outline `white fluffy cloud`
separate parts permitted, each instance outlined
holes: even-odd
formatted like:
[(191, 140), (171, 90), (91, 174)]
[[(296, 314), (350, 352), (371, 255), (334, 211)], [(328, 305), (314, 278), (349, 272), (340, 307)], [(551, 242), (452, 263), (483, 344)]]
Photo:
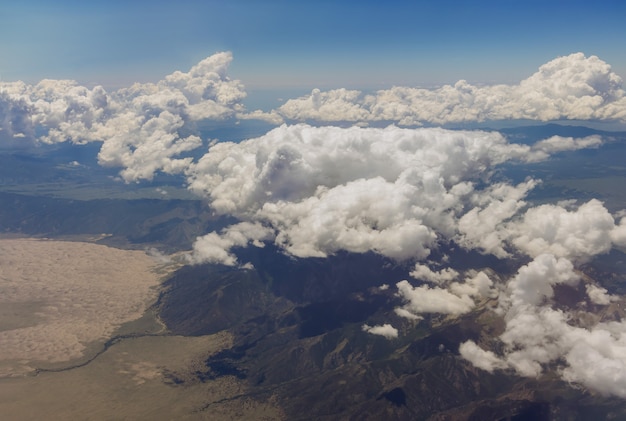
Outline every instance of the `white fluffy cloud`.
[[(593, 200), (571, 212), (561, 205), (546, 205), (528, 210), (520, 216), (526, 205), (524, 198), (539, 182), (531, 179), (514, 186), (503, 182), (476, 188), (487, 184), (498, 165), (511, 160), (526, 162), (548, 157), (551, 152), (598, 145), (599, 139), (551, 138), (531, 146), (512, 144), (497, 132), (444, 130), (435, 128), (405, 129), (391, 126), (384, 129), (362, 128), (314, 127), (301, 124), (279, 127), (258, 138), (237, 143), (225, 142), (214, 144), (198, 162), (190, 164), (186, 172), (189, 188), (200, 196), (206, 197), (214, 211), (270, 228), (275, 231), (274, 243), (290, 254), (299, 257), (323, 257), (341, 250), (356, 252), (373, 251), (396, 260), (425, 259), (439, 243), (454, 240), (463, 247), (506, 258), (514, 249), (533, 256), (548, 252), (565, 257), (583, 259), (609, 250), (613, 243), (610, 237), (621, 238), (612, 217), (600, 202)], [(222, 263), (236, 264), (228, 250), (235, 245), (216, 234), (209, 234), (196, 244), (208, 250), (208, 244), (226, 250)], [(426, 268), (417, 266), (413, 276), (432, 281), (454, 274), (424, 272)], [(212, 253), (195, 251), (196, 260), (216, 261)]]
[[(221, 119), (230, 117), (264, 119), (275, 123), (286, 120), (297, 121), (353, 122), (388, 121), (403, 125), (511, 119), (532, 119), (544, 121), (554, 119), (626, 119), (626, 96), (621, 86), (621, 79), (611, 71), (610, 66), (595, 56), (587, 57), (580, 53), (558, 58), (542, 66), (534, 75), (514, 86), (503, 85), (479, 87), (460, 81), (454, 85), (432, 90), (415, 88), (396, 87), (367, 96), (358, 91), (341, 89), (324, 92), (316, 90), (306, 97), (289, 100), (277, 110), (247, 112), (241, 102), (246, 95), (241, 82), (228, 78), (227, 71), (233, 56), (228, 52), (215, 54), (203, 60), (186, 72), (176, 71), (157, 83), (138, 84), (112, 92), (106, 92), (102, 87), (88, 88), (66, 80), (44, 80), (34, 85), (28, 85), (21, 82), (0, 83), (0, 142), (5, 144), (32, 141), (51, 143), (64, 142), (84, 143), (94, 141), (104, 142), (98, 159), (102, 166), (122, 167), (121, 175), (127, 181), (151, 179), (156, 172), (181, 173), (192, 164), (186, 153), (200, 146), (201, 140), (188, 130), (190, 122), (205, 119)], [(527, 161), (544, 159), (547, 154), (560, 150), (594, 146), (599, 139), (578, 140), (563, 138), (552, 138), (524, 153)]]
[(576, 260), (586, 260), (592, 256), (609, 251), (612, 246), (612, 234), (616, 229), (613, 218), (600, 201), (593, 199), (581, 205), (575, 210), (569, 210), (559, 205), (543, 205), (527, 210), (520, 222), (510, 226), (512, 241), (516, 247), (532, 257), (545, 253)]
[[(211, 207), (219, 213), (234, 215), (244, 220), (260, 222), (277, 230), (275, 242), (290, 254), (301, 257), (322, 257), (340, 250), (363, 252), (371, 250), (395, 259), (424, 258), (441, 238), (453, 238), (457, 231), (457, 220), (470, 198), (485, 205), (505, 194), (493, 189), (483, 192), (474, 192), (474, 182), (488, 179), (493, 167), (510, 159), (522, 159), (531, 149), (527, 146), (507, 143), (505, 138), (494, 132), (388, 128), (378, 129), (296, 126), (280, 126), (260, 138), (237, 143), (224, 142), (214, 145), (197, 163), (190, 165), (187, 174), (190, 189), (209, 200)], [(534, 184), (528, 181), (511, 200), (522, 197)], [(511, 204), (515, 210), (522, 205)]]
[(497, 356), (492, 351), (484, 350), (470, 340), (460, 345), (459, 350), (461, 356), (470, 362), (475, 366), (485, 371), (492, 372), (496, 369), (503, 369), (507, 367), (506, 363), (504, 362)]
[(191, 163), (191, 158), (177, 158), (182, 154), (201, 146), (201, 140), (195, 135), (184, 134), (183, 126), (189, 122), (204, 119), (221, 119), (233, 116), (243, 111), (241, 100), (246, 96), (240, 81), (230, 79), (226, 73), (232, 58), (231, 53), (218, 53), (203, 60), (185, 73), (177, 71), (157, 83), (135, 84), (130, 87), (109, 93), (99, 86), (92, 89), (80, 86), (76, 82), (63, 80), (44, 80), (33, 86), (20, 82), (0, 84), (0, 141), (20, 139), (48, 143), (66, 142), (81, 143), (96, 141), (103, 142), (99, 157), (100, 165), (122, 167), (122, 177), (127, 181), (151, 179), (158, 170), (168, 173), (180, 173)]
[(456, 295), (461, 296), (465, 295), (479, 299), (484, 298), (493, 298), (497, 296), (497, 292), (493, 287), (494, 284), (488, 274), (483, 271), (470, 271), (464, 275), (466, 276), (464, 282), (456, 282), (449, 284), (449, 290)]
[(471, 209), (458, 220), (458, 234), (456, 239), (462, 246), (472, 249), (478, 249), (499, 257), (509, 257), (509, 252), (505, 250), (505, 243), (509, 235), (505, 224), (525, 206), (523, 199), (531, 189), (537, 185), (537, 181), (529, 180), (514, 187), (505, 183), (495, 183), (483, 191), (474, 193), (471, 197)]
[(370, 326), (366, 324), (362, 326), (362, 330), (371, 334), (383, 336), (388, 339), (398, 338), (398, 330), (390, 325), (391, 324), (386, 324), (374, 326)]
[(493, 282), (485, 272), (468, 271), (463, 282), (452, 281), (461, 277), (458, 272), (450, 268), (446, 268), (437, 272), (433, 271), (425, 265), (417, 264), (416, 269), (411, 275), (417, 278), (435, 283), (440, 286), (434, 287), (423, 285), (415, 287), (405, 280), (395, 284), (398, 289), (397, 295), (405, 302), (402, 306), (395, 309), (396, 314), (402, 317), (416, 320), (421, 318), (420, 314), (429, 313), (460, 315), (471, 311), (478, 301), (489, 298), (493, 298), (498, 294), (493, 287)]
[(606, 253), (614, 246), (624, 244), (624, 229), (622, 225), (616, 225), (613, 217), (599, 200), (592, 199), (575, 208), (576, 201), (569, 201), (557, 204), (547, 204), (529, 208), (522, 213), (526, 204), (522, 199), (538, 183), (532, 179), (515, 187), (505, 184), (495, 184), (484, 191), (475, 193), (471, 200), (474, 206), (459, 219), (457, 242), (467, 248), (475, 248), (502, 258), (511, 256), (510, 250), (517, 250), (531, 257), (536, 257), (545, 253), (567, 258), (576, 262), (584, 262), (596, 255)]
[(459, 315), (469, 312), (474, 306), (474, 301), (467, 295), (458, 296), (443, 288), (436, 287), (432, 288), (426, 285), (422, 285), (418, 287), (413, 287), (408, 281), (404, 280), (396, 284), (398, 291), (398, 295), (406, 302), (401, 308), (407, 312), (417, 315), (423, 313), (435, 313)]
[(581, 149), (597, 147), (603, 143), (601, 136), (593, 135), (583, 138), (577, 138), (557, 136), (553, 136), (547, 139), (540, 141), (533, 145), (532, 150), (534, 153), (540, 156), (533, 156), (528, 159), (530, 161), (537, 159), (542, 159), (546, 156), (556, 152), (569, 151)]
[(607, 289), (591, 284), (586, 284), (586, 291), (589, 298), (592, 303), (600, 305), (608, 305), (613, 301), (617, 301), (619, 298), (616, 296), (609, 295)]
[(501, 337), (505, 347), (504, 355), (499, 356), (491, 351), (481, 349), (473, 342), (469, 341), (462, 344), (460, 348), (461, 355), (478, 367), (488, 371), (496, 369), (512, 368), (520, 375), (534, 377), (539, 376), (548, 364), (556, 364), (560, 366), (560, 373), (566, 381), (580, 383), (601, 393), (626, 397), (626, 322), (599, 323), (589, 328), (573, 326), (568, 320), (569, 316), (564, 312), (544, 306), (540, 307), (529, 306), (524, 308), (508, 321), (506, 331)]
[(575, 273), (573, 264), (568, 260), (564, 258), (557, 258), (550, 254), (543, 254), (538, 256), (531, 262), (527, 265), (521, 267), (516, 276), (508, 283), (509, 294), (508, 298), (513, 309), (522, 308), (527, 305), (536, 306), (542, 304), (544, 300), (552, 298), (553, 290), (553, 285), (560, 284), (576, 284), (579, 280), (579, 276)]
[(611, 232), (611, 239), (615, 245), (622, 247), (626, 247), (626, 217), (622, 217), (618, 226), (615, 227)]
[(417, 263), (412, 271), (409, 275), (416, 279), (428, 281), (437, 284), (442, 284), (456, 279), (460, 275), (457, 271), (451, 268), (445, 268), (439, 271), (434, 271), (429, 267), (425, 264)]
[[(569, 260), (549, 254), (542, 254), (518, 270), (517, 274), (510, 279), (500, 298), (500, 304), (506, 324), (505, 330), (498, 338), (502, 344), (500, 353), (482, 349), (472, 341), (462, 343), (459, 354), (477, 367), (491, 372), (496, 369), (512, 368), (520, 375), (534, 377), (541, 375), (549, 365), (558, 365), (558, 371), (566, 381), (580, 383), (601, 393), (626, 397), (626, 321), (598, 323), (598, 317), (582, 312), (573, 312), (557, 308), (554, 299), (554, 285), (567, 284), (574, 286), (580, 281), (580, 277)], [(606, 305), (620, 299), (608, 295), (604, 288), (589, 284), (585, 286), (591, 303)]]
[(613, 322), (611, 323), (601, 323), (589, 330), (563, 326), (566, 333), (564, 341), (569, 347), (565, 357), (568, 364), (563, 371), (563, 378), (568, 381), (581, 383), (604, 394), (610, 394), (626, 398), (626, 322)]
[(263, 247), (263, 241), (271, 240), (275, 237), (273, 230), (258, 223), (241, 222), (224, 229), (221, 234), (213, 232), (197, 238), (194, 243), (193, 252), (190, 256), (191, 263), (198, 263), (202, 262), (217, 263), (232, 266), (238, 263), (235, 255), (229, 251), (235, 247), (244, 247), (251, 243), (253, 245), (257, 247)]
[(359, 91), (340, 89), (324, 92), (314, 89), (310, 95), (288, 101), (276, 111), (287, 120), (296, 121), (310, 120), (331, 122), (342, 121), (357, 122), (380, 121), (394, 121), (401, 125), (420, 125), (424, 123), (438, 124), (492, 120), (527, 119), (544, 121), (560, 119), (626, 119), (626, 98), (620, 77), (612, 72), (609, 65), (595, 56), (586, 57), (582, 52), (563, 57), (559, 57), (541, 66), (535, 74), (515, 85), (476, 86), (462, 80), (453, 85), (448, 85), (435, 89), (396, 87), (379, 91), (374, 94), (364, 94)]

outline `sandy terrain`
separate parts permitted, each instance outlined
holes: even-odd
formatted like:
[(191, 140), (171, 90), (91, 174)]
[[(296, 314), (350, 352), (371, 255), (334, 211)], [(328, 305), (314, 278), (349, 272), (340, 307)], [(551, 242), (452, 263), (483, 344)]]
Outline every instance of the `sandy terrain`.
[(244, 391), (243, 384), (232, 377), (224, 377), (202, 383), (194, 377), (195, 371), (204, 369), (203, 363), (209, 355), (229, 345), (231, 337), (226, 332), (210, 336), (189, 338), (181, 337), (147, 337), (127, 339), (114, 345), (90, 363), (78, 368), (60, 372), (43, 372), (36, 376), (0, 379), (0, 411), (7, 420), (69, 420), (73, 419), (90, 420), (216, 420), (229, 419), (272, 420), (282, 418), (280, 412), (271, 404), (265, 403), (246, 397), (239, 397)]
[[(273, 404), (246, 397), (244, 383), (231, 376), (205, 381), (198, 380), (196, 372), (207, 371), (204, 362), (211, 354), (230, 346), (232, 337), (225, 332), (203, 337), (168, 336), (153, 313), (145, 310), (155, 301), (161, 279), (157, 272), (164, 272), (163, 261), (139, 251), (120, 250), (90, 243), (24, 239), (0, 239), (0, 413), (3, 419), (17, 420), (163, 420), (282, 419), (282, 412)], [(103, 351), (103, 344), (114, 335), (139, 335), (120, 340)], [(156, 332), (159, 336), (140, 336)]]
[(0, 377), (23, 374), (37, 367), (52, 363), (60, 363), (83, 357), (88, 347), (106, 341), (119, 326), (127, 322), (140, 318), (156, 296), (161, 277), (154, 271), (158, 268), (156, 261), (141, 251), (127, 251), (90, 243), (27, 239), (0, 239)]

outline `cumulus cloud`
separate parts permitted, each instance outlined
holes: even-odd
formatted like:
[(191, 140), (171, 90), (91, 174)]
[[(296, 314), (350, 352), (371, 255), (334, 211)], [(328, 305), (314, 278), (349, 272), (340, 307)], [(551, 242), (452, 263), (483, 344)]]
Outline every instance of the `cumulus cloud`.
[[(182, 172), (192, 164), (188, 152), (201, 146), (201, 140), (189, 130), (192, 122), (204, 119), (222, 119), (232, 117), (243, 119), (262, 119), (276, 124), (283, 121), (347, 121), (355, 123), (374, 121), (388, 121), (403, 125), (511, 119), (625, 119), (626, 101), (620, 78), (611, 71), (610, 66), (595, 56), (587, 57), (580, 53), (558, 58), (542, 66), (534, 75), (514, 86), (503, 85), (478, 87), (462, 81), (433, 90), (402, 87), (396, 87), (369, 95), (353, 90), (339, 89), (325, 92), (315, 89), (309, 96), (289, 100), (277, 110), (247, 112), (241, 102), (246, 94), (241, 82), (229, 78), (227, 72), (233, 56), (225, 52), (215, 54), (201, 61), (186, 72), (176, 71), (157, 83), (145, 83), (110, 92), (99, 86), (88, 88), (67, 80), (44, 80), (34, 85), (18, 82), (0, 83), (0, 142), (14, 144), (34, 141), (48, 143), (66, 142), (81, 143), (99, 141), (103, 143), (99, 158), (100, 165), (122, 168), (122, 177), (127, 181), (149, 180), (159, 171), (174, 174)], [(536, 161), (555, 151), (594, 146), (599, 140), (592, 137), (585, 140), (558, 138), (549, 139), (532, 150), (524, 152), (528, 161)]]
[(371, 326), (365, 324), (361, 327), (363, 331), (371, 334), (383, 336), (388, 339), (398, 338), (398, 330), (389, 324), (385, 324), (381, 325)]
[(417, 263), (412, 271), (409, 275), (416, 279), (428, 281), (437, 284), (442, 284), (456, 279), (460, 275), (457, 271), (451, 268), (445, 268), (439, 271), (434, 271), (424, 264)]
[(24, 138), (32, 139), (34, 136), (34, 129), (30, 117), (30, 106), (26, 99), (16, 95), (25, 88), (25, 84), (18, 82), (16, 83), (0, 83), (0, 142), (3, 144), (9, 143), (11, 145), (18, 142), (22, 142)]
[(521, 313), (507, 324), (507, 330), (502, 338), (506, 345), (506, 352), (501, 358), (491, 351), (484, 350), (471, 341), (463, 343), (460, 348), (461, 356), (480, 368), (491, 372), (495, 369), (513, 368), (520, 375), (532, 377), (540, 376), (547, 364), (563, 360), (560, 372), (564, 380), (581, 384), (603, 394), (626, 397), (626, 339), (623, 322), (600, 323), (589, 329), (573, 326), (567, 322), (567, 316), (564, 312), (544, 307), (529, 307), (526, 312)]
[(590, 284), (586, 284), (586, 291), (589, 298), (592, 303), (600, 305), (608, 305), (613, 301), (617, 301), (619, 298), (615, 296), (609, 295), (606, 289), (596, 285)]
[(503, 369), (507, 367), (507, 365), (491, 351), (484, 350), (477, 345), (472, 340), (461, 344), (459, 348), (459, 352), (462, 357), (470, 362), (475, 366), (488, 372), (492, 372), (496, 369)]
[(493, 298), (497, 295), (497, 291), (493, 288), (494, 283), (487, 273), (484, 271), (478, 271), (478, 272), (471, 270), (466, 275), (465, 282), (454, 282), (449, 285), (449, 290), (457, 296), (462, 296), (466, 295), (477, 299), (486, 298)]
[(257, 247), (264, 247), (263, 241), (274, 239), (274, 230), (257, 223), (242, 222), (224, 229), (220, 234), (213, 232), (197, 238), (194, 243), (193, 248), (193, 252), (189, 257), (191, 263), (198, 263), (202, 262), (215, 263), (233, 266), (238, 263), (237, 258), (230, 250), (235, 247), (242, 247), (246, 246), (250, 243)]
[[(460, 355), (479, 368), (489, 371), (509, 368), (524, 376), (535, 377), (540, 375), (550, 366), (556, 366), (558, 372), (566, 381), (580, 383), (601, 393), (626, 397), (626, 322), (622, 321), (605, 323), (581, 311), (573, 312), (558, 308), (554, 299), (554, 286), (558, 284), (576, 285), (581, 278), (569, 260), (549, 254), (541, 254), (528, 264), (521, 267), (509, 281), (500, 298), (500, 307), (504, 310), (505, 330), (498, 338), (502, 345), (499, 353), (483, 349), (470, 340), (460, 346)], [(596, 304), (607, 305), (619, 298), (609, 296), (604, 288), (588, 284), (586, 290), (591, 301)], [(587, 320), (583, 324), (578, 320)]]
[(405, 302), (401, 308), (404, 311), (399, 314), (407, 314), (418, 315), (424, 313), (436, 313), (457, 315), (467, 313), (474, 307), (475, 303), (469, 296), (464, 294), (459, 296), (454, 294), (443, 288), (432, 288), (426, 285), (422, 285), (418, 287), (413, 287), (408, 281), (404, 280), (396, 284), (398, 291), (398, 296), (402, 298)]
[(423, 317), (412, 312), (402, 307), (398, 307), (394, 309), (394, 311), (398, 316), (411, 320), (416, 321), (423, 320)]
[(625, 330), (626, 324), (622, 322), (618, 323), (613, 322), (608, 324), (601, 324), (590, 330), (575, 328), (568, 329), (565, 338), (566, 343), (570, 346), (565, 357), (568, 364), (563, 371), (563, 377), (566, 381), (581, 383), (601, 393), (619, 396), (623, 398), (626, 397), (626, 337)]
[(323, 92), (315, 88), (310, 95), (288, 101), (276, 111), (287, 120), (296, 121), (310, 120), (331, 122), (344, 121), (353, 122), (392, 121), (402, 125), (420, 125), (424, 123), (438, 124), (495, 120), (527, 119), (544, 121), (562, 119), (609, 119), (626, 120), (626, 100), (621, 78), (612, 71), (609, 65), (595, 56), (586, 57), (582, 52), (559, 57), (541, 66), (535, 74), (515, 85), (476, 86), (462, 80), (453, 85), (448, 85), (435, 89), (396, 87), (379, 91), (374, 94), (365, 94), (359, 91), (340, 89)]
[(621, 247), (626, 247), (626, 217), (622, 217), (618, 226), (613, 229), (610, 234), (611, 239), (614, 244)]
[(200, 138), (183, 130), (186, 124), (203, 119), (224, 119), (245, 111), (241, 101), (246, 95), (241, 82), (229, 78), (226, 73), (233, 56), (229, 53), (218, 53), (203, 60), (186, 72), (176, 71), (157, 83), (138, 84), (110, 93), (100, 86), (90, 89), (68, 80), (44, 80), (32, 86), (20, 82), (0, 84), (0, 140), (21, 139), (46, 143), (70, 142), (79, 144), (96, 141), (103, 142), (99, 157), (100, 165), (122, 167), (122, 177), (127, 181), (151, 179), (157, 171), (180, 174), (190, 163), (192, 158), (178, 158), (201, 145)]
[(547, 139), (542, 140), (536, 143), (532, 146), (531, 153), (527, 159), (527, 162), (532, 162), (538, 160), (542, 160), (546, 158), (550, 155), (557, 152), (570, 151), (589, 148), (598, 148), (603, 142), (602, 137), (595, 135), (582, 138), (577, 138), (557, 136), (553, 136)]
[(533, 179), (514, 186), (504, 183), (493, 184), (483, 191), (474, 193), (470, 198), (471, 209), (459, 218), (458, 225), (458, 234), (456, 238), (459, 244), (470, 249), (478, 249), (499, 257), (507, 257), (511, 255), (506, 249), (506, 242), (509, 236), (505, 223), (518, 213), (525, 206), (524, 197), (539, 183)]
[(363, 101), (361, 92), (356, 90), (348, 90), (344, 88), (323, 92), (318, 89), (313, 89), (310, 95), (296, 99), (290, 99), (276, 111), (287, 119), (301, 121), (312, 120), (333, 122), (344, 121), (364, 121), (369, 120), (369, 110), (363, 107), (362, 100)]
[(560, 284), (567, 284), (572, 285), (578, 282), (580, 278), (574, 271), (574, 266), (570, 261), (564, 258), (558, 258), (550, 254), (543, 254), (538, 256), (530, 263), (521, 267), (516, 275), (508, 284), (509, 295), (507, 300), (510, 300), (513, 311), (526, 305), (531, 305), (536, 306), (543, 303), (545, 299), (552, 298), (553, 290), (553, 285)]
[[(296, 126), (280, 126), (261, 137), (238, 143), (225, 142), (216, 144), (196, 163), (191, 164), (186, 173), (190, 189), (209, 200), (211, 207), (220, 214), (230, 214), (244, 220), (260, 222), (277, 230), (275, 242), (290, 254), (301, 257), (323, 257), (340, 250), (363, 252), (371, 250), (395, 259), (424, 258), (442, 237), (451, 238), (455, 236), (457, 222), (472, 194), (472, 200), (486, 206), (497, 197), (507, 195), (493, 188), (487, 191), (475, 192), (475, 182), (488, 180), (494, 167), (510, 159), (522, 159), (531, 148), (523, 145), (510, 144), (499, 133), (476, 131), (454, 131), (439, 129), (401, 129), (393, 126), (383, 129)], [(535, 184), (528, 182), (509, 195), (511, 201), (522, 196)], [(515, 210), (521, 205), (512, 205)]]
[(512, 243), (520, 250), (532, 257), (545, 253), (550, 253), (556, 256), (582, 261), (586, 260), (595, 255), (608, 252), (612, 246), (612, 236), (619, 240), (619, 228), (615, 227), (614, 219), (600, 201), (593, 199), (581, 205), (574, 211), (561, 206), (548, 204), (528, 209), (519, 222), (511, 225), (509, 234), (512, 238)]
[(460, 348), (461, 356), (480, 368), (490, 371), (495, 369), (512, 368), (520, 375), (532, 377), (540, 376), (548, 364), (557, 364), (560, 368), (560, 373), (564, 380), (581, 384), (603, 394), (626, 397), (626, 339), (624, 322), (599, 323), (591, 328), (574, 326), (568, 322), (568, 315), (562, 311), (543, 306), (539, 307), (529, 306), (508, 321), (506, 331), (501, 337), (505, 347), (504, 355), (498, 356), (491, 351), (481, 349), (472, 341), (464, 342)]
[(396, 284), (398, 291), (396, 295), (402, 299), (405, 304), (395, 309), (395, 313), (402, 317), (415, 320), (421, 319), (420, 314), (429, 313), (459, 315), (471, 311), (480, 300), (497, 297), (497, 292), (493, 287), (493, 282), (485, 272), (470, 270), (464, 276), (464, 282), (451, 282), (461, 277), (461, 274), (449, 267), (435, 273), (425, 265), (418, 264), (412, 274), (419, 273), (416, 279), (424, 280), (435, 283), (438, 287), (431, 287), (427, 285), (422, 285), (415, 287), (405, 280)]
[[(596, 138), (575, 139), (551, 138), (532, 146), (513, 144), (497, 132), (447, 130), (432, 128), (406, 129), (390, 126), (384, 129), (362, 128), (315, 127), (301, 124), (293, 126), (281, 126), (260, 137), (238, 143), (224, 142), (215, 144), (195, 163), (191, 163), (186, 171), (189, 189), (206, 198), (214, 211), (274, 229), (274, 243), (288, 253), (298, 257), (324, 257), (342, 250), (360, 253), (373, 251), (396, 260), (424, 259), (440, 244), (453, 241), (467, 249), (475, 249), (503, 258), (520, 251), (533, 257), (545, 253), (581, 260), (609, 250), (614, 238), (621, 242), (621, 232), (601, 202), (593, 200), (572, 211), (567, 203), (528, 209), (524, 198), (540, 181), (530, 179), (513, 186), (505, 182), (489, 184), (497, 167), (504, 162), (536, 160), (538, 150), (546, 160), (551, 152), (599, 144)], [(411, 276), (435, 283), (453, 279), (453, 272), (433, 272), (418, 264)], [(196, 259), (235, 264), (235, 259), (227, 253), (217, 261), (207, 253), (196, 252)], [(205, 237), (228, 251), (233, 242), (223, 242), (216, 233)]]

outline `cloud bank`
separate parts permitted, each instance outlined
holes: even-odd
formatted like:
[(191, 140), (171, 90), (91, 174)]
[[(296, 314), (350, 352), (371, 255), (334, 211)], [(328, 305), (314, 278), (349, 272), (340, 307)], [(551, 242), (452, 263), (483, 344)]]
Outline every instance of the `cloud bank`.
[(610, 66), (596, 56), (586, 57), (582, 52), (559, 57), (541, 66), (535, 74), (515, 85), (476, 86), (462, 80), (454, 84), (432, 89), (405, 87), (395, 87), (368, 94), (355, 90), (338, 89), (323, 92), (315, 88), (310, 95), (288, 101), (275, 112), (287, 121), (362, 122), (386, 121), (404, 125), (438, 124), (523, 119), (545, 121), (563, 119), (607, 119), (624, 121), (626, 117), (626, 98), (621, 78), (611, 70)]
[[(375, 129), (297, 126), (281, 126), (259, 138), (237, 143), (218, 143), (187, 171), (190, 189), (209, 200), (211, 206), (217, 213), (233, 215), (243, 220), (261, 224), (275, 231), (275, 243), (289, 253), (299, 257), (324, 257), (339, 250), (362, 252), (371, 250), (396, 259), (427, 257), (439, 234), (453, 237), (456, 216), (462, 209), (464, 201), (475, 190), (472, 182), (465, 180), (479, 178), (487, 173), (485, 169), (514, 157), (522, 157), (529, 147), (509, 144), (499, 133), (449, 131), (438, 129), (407, 130), (394, 127)], [(196, 259), (202, 259), (202, 251), (196, 246)]]
[[(193, 128), (194, 122), (206, 119), (264, 119), (273, 123), (310, 121), (366, 123), (371, 122), (387, 122), (404, 125), (459, 123), (493, 120), (527, 119), (543, 121), (562, 119), (626, 120), (626, 98), (620, 77), (613, 73), (610, 66), (595, 56), (587, 57), (581, 53), (557, 58), (541, 66), (535, 74), (515, 85), (475, 86), (464, 81), (434, 89), (395, 87), (369, 94), (354, 90), (340, 89), (323, 92), (317, 89), (307, 96), (288, 100), (283, 106), (270, 112), (246, 110), (241, 102), (246, 95), (242, 82), (229, 78), (227, 72), (232, 59), (232, 53), (222, 52), (206, 58), (186, 72), (176, 71), (156, 83), (139, 83), (110, 93), (100, 86), (88, 88), (68, 80), (44, 80), (34, 85), (17, 82), (0, 82), (0, 144), (13, 146), (34, 142), (47, 143), (70, 142), (78, 144), (95, 141), (103, 143), (98, 159), (101, 165), (121, 168), (121, 175), (126, 182), (152, 179), (157, 171), (172, 174), (182, 173), (192, 164), (189, 152), (201, 146), (202, 141)], [(563, 140), (547, 141), (534, 150), (535, 159), (545, 159), (545, 155), (564, 147)], [(588, 139), (575, 146), (586, 147), (596, 140)]]
[[(238, 143), (224, 142), (216, 144), (196, 163), (191, 163), (186, 173), (190, 190), (207, 199), (215, 212), (236, 217), (252, 225), (227, 228), (223, 233), (212, 233), (197, 239), (192, 260), (237, 264), (229, 249), (269, 239), (289, 254), (299, 257), (325, 257), (340, 250), (355, 252), (373, 251), (396, 260), (423, 259), (439, 244), (453, 240), (464, 247), (503, 257), (509, 256), (511, 248), (531, 254), (540, 246), (517, 234), (537, 224), (547, 224), (559, 214), (545, 221), (546, 210), (530, 211), (520, 221), (518, 213), (525, 207), (524, 197), (538, 183), (532, 179), (515, 186), (501, 182), (487, 185), (499, 165), (508, 161), (533, 162), (548, 157), (548, 150), (559, 151), (597, 145), (600, 139), (572, 139), (556, 137), (549, 139), (550, 148), (545, 147), (546, 141), (530, 146), (509, 143), (500, 133), (479, 131), (456, 131), (432, 128), (406, 129), (391, 126), (385, 129), (363, 128), (314, 127), (302, 124), (276, 128), (263, 136)], [(604, 238), (614, 229), (613, 219), (599, 201), (586, 204), (575, 214), (556, 206), (552, 211), (572, 216), (572, 225), (585, 218), (600, 218), (581, 232), (573, 231), (564, 218), (561, 234), (542, 247), (564, 247), (563, 252), (583, 256), (592, 252), (581, 247), (606, 251), (612, 243)], [(569, 243), (574, 239), (578, 241), (575, 251)]]
[(102, 166), (122, 167), (121, 176), (127, 181), (150, 180), (157, 171), (173, 174), (182, 172), (191, 162), (191, 158), (180, 156), (200, 146), (202, 140), (185, 126), (197, 120), (229, 118), (244, 110), (241, 101), (246, 95), (242, 83), (229, 78), (226, 73), (233, 56), (229, 53), (218, 53), (203, 60), (185, 73), (176, 71), (157, 83), (136, 84), (110, 93), (100, 86), (89, 89), (69, 80), (44, 80), (35, 85), (28, 85), (22, 82), (0, 83), (0, 141), (53, 143), (70, 142), (79, 144), (97, 141), (103, 143), (98, 158)]

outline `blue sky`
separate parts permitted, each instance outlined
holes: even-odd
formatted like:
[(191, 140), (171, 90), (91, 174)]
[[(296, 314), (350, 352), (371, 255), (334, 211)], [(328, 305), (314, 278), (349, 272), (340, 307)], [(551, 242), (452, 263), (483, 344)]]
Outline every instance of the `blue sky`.
[(599, 57), (613, 66), (615, 72), (626, 78), (626, 1), (530, 1), (508, 0), (463, 2), (459, 1), (283, 1), (277, 0), (181, 1), (25, 1), (0, 5), (0, 76), (4, 81), (23, 80), (32, 83), (44, 78), (75, 79), (87, 85), (102, 84), (108, 87), (125, 86), (135, 81), (155, 81), (175, 70), (185, 70), (202, 59), (218, 51), (230, 50), (235, 54), (230, 76), (242, 80), (249, 89), (298, 89), (346, 87), (364, 89), (384, 88), (394, 85), (433, 86), (465, 79), (473, 83), (513, 83), (530, 75), (542, 64), (556, 57), (579, 51)]

